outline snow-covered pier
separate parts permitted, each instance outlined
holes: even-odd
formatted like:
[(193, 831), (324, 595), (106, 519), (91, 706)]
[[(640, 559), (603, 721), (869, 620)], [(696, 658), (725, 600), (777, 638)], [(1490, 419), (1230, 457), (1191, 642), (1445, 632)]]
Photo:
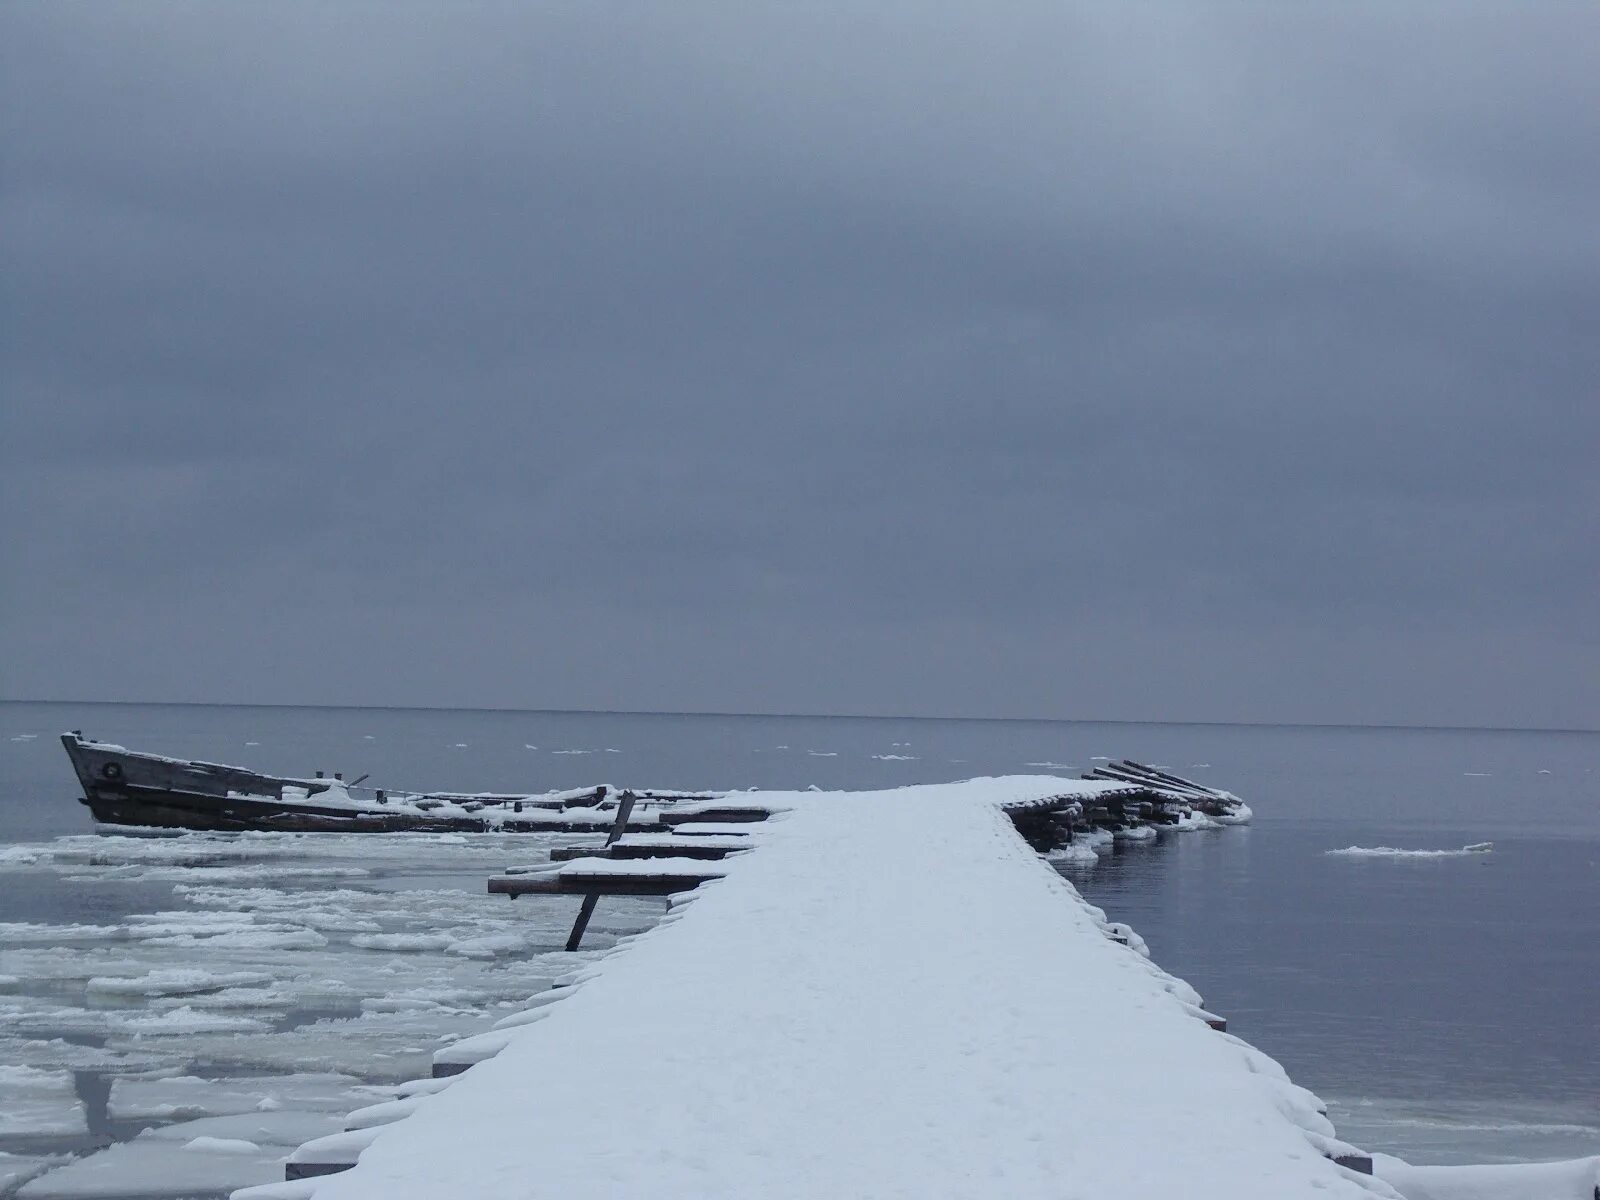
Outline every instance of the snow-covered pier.
[[(237, 1192), (235, 1200), (487, 1200), (498, 1197), (1082, 1197), (1086, 1200), (1188, 1196), (1267, 1199), (1396, 1196), (1387, 1184), (1333, 1161), (1358, 1152), (1336, 1140), (1318, 1101), (1256, 1049), (1209, 1026), (1199, 995), (1149, 962), (1139, 941), (1088, 904), (1018, 836), (1011, 815), (1062, 811), (1118, 786), (1114, 781), (1018, 777), (867, 793), (760, 794), (771, 820), (742, 825), (750, 852), (687, 863), (712, 878), (678, 897), (666, 918), (482, 1034), (439, 1053), (453, 1068), (349, 1119), (350, 1131), (304, 1146), (289, 1163), (290, 1182)], [(551, 869), (630, 873), (663, 861), (606, 856)]]

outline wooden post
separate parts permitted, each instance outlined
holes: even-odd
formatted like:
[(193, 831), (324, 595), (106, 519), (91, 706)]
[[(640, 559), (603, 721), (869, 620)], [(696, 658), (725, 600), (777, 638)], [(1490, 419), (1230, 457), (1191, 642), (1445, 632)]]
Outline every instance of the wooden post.
[[(598, 902), (599, 892), (591, 891), (585, 895), (565, 947), (568, 952), (577, 950)], [(619, 797), (617, 813), (611, 830), (603, 846), (610, 847), (622, 837), (636, 800), (636, 794), (630, 790), (624, 790)]]
[(627, 822), (636, 801), (636, 796), (634, 792), (626, 790), (621, 793), (619, 800), (617, 815), (612, 828), (603, 846), (609, 847), (619, 840), (625, 831)]
[(599, 892), (592, 891), (585, 894), (577, 917), (565, 945), (565, 950), (570, 952), (578, 949), (585, 931), (599, 899)]

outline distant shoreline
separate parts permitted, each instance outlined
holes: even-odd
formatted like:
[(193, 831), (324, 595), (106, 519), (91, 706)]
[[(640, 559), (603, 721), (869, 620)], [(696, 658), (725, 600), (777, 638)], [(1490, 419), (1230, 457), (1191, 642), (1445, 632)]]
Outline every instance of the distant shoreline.
[(1346, 722), (1284, 722), (1065, 717), (1021, 717), (858, 713), (736, 712), (709, 710), (660, 710), (553, 708), (503, 706), (234, 702), (151, 700), (147, 701), (119, 700), (2, 698), (0, 704), (76, 706), (261, 709), (317, 709), (337, 711), (512, 713), (535, 715), (573, 715), (746, 718), (759, 720), (782, 719), (974, 722), (1067, 725), (1164, 726), (1226, 728), (1390, 730), (1446, 732), (1597, 734), (1600, 728), (1439, 725), (1396, 723), (1365, 724)]

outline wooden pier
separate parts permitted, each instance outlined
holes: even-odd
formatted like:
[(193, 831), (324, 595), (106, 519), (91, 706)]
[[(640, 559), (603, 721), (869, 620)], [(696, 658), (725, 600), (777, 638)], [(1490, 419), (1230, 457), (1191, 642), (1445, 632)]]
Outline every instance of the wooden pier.
[[(494, 1196), (625, 1197), (1061, 1197), (1132, 1200), (1178, 1195), (1235, 1200), (1318, 1200), (1395, 1195), (1363, 1172), (1361, 1151), (1336, 1140), (1319, 1100), (1291, 1084), (1272, 1060), (1230, 1035), (1192, 990), (1151, 963), (1139, 936), (1087, 904), (1018, 837), (1016, 828), (1046, 816), (1067, 830), (1146, 803), (1164, 807), (1176, 793), (1113, 777), (1075, 781), (1023, 777), (868, 794), (763, 794), (760, 805), (706, 807), (702, 818), (745, 834), (629, 835), (625, 816), (605, 844), (491, 881), (505, 894), (616, 894), (650, 885), (673, 895), (668, 916), (488, 1030), (435, 1054), (435, 1078), (404, 1086), (394, 1100), (351, 1115), (348, 1132), (308, 1144), (289, 1161), (287, 1183), (237, 1193), (235, 1200), (485, 1200)], [(717, 855), (673, 854), (679, 842)]]

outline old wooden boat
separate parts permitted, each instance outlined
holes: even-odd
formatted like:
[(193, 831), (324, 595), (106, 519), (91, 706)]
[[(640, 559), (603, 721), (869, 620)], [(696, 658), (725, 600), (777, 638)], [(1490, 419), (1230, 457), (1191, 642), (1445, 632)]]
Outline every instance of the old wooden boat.
[[(74, 730), (61, 738), (83, 790), (82, 801), (101, 825), (226, 831), (273, 830), (304, 832), (581, 832), (606, 830), (613, 822), (622, 792), (606, 787), (524, 794), (488, 793), (406, 792), (361, 786), (364, 779), (278, 777), (240, 767), (140, 752), (91, 739)], [(1118, 836), (1154, 836), (1161, 826), (1191, 827), (1196, 822), (1241, 823), (1250, 819), (1250, 810), (1235, 796), (1129, 760), (1094, 768), (1063, 802), (1009, 813), (1019, 830), (1041, 851), (1070, 842), (1080, 831), (1099, 830)], [(718, 801), (724, 793), (629, 789), (636, 802), (625, 819), (628, 830), (667, 831), (675, 821), (673, 806), (682, 801)]]
[[(95, 741), (74, 730), (61, 738), (95, 821), (103, 825), (228, 831), (271, 830), (310, 832), (570, 832), (602, 830), (612, 824), (618, 793), (606, 786), (531, 794), (406, 792), (360, 786), (361, 780), (346, 782), (340, 776), (304, 778), (268, 775), (240, 767), (133, 751), (118, 745)], [(629, 829), (661, 830), (661, 808), (679, 801), (716, 799), (721, 793), (634, 790), (640, 803), (628, 820)]]

